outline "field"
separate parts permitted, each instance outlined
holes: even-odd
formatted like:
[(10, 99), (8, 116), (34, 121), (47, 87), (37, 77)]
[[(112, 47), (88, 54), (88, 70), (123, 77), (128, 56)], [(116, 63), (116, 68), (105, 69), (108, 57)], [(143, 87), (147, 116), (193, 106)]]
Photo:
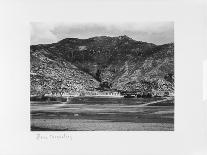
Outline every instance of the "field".
[(137, 98), (111, 98), (89, 97), (78, 97), (76, 98), (72, 98), (69, 103), (58, 103), (60, 104), (49, 102), (31, 102), (31, 130), (34, 131), (174, 131), (174, 98), (151, 98), (147, 99)]

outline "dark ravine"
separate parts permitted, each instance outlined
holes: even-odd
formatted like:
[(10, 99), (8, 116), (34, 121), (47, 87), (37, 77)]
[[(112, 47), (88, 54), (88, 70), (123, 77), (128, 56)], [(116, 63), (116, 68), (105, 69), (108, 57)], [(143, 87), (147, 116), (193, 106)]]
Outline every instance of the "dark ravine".
[(71, 93), (71, 94), (87, 90), (92, 90), (99, 87), (100, 83), (107, 82), (112, 89), (123, 90), (153, 90), (157, 91), (160, 90), (174, 92), (174, 44), (172, 43), (162, 45), (158, 45), (134, 40), (126, 36), (113, 37), (103, 36), (86, 39), (68, 38), (64, 39), (56, 43), (51, 44), (31, 45), (30, 48), (30, 71), (31, 91), (31, 95), (37, 95), (51, 93)]

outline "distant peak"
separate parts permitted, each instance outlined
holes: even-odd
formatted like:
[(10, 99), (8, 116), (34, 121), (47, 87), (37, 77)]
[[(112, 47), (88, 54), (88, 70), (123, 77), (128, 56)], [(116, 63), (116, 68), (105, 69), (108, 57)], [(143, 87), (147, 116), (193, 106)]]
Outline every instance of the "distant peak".
[(94, 36), (96, 37), (92, 37), (95, 38), (108, 38), (110, 36)]
[[(104, 40), (110, 38), (109, 36), (94, 36), (96, 37), (92, 37), (91, 39), (98, 40)], [(89, 37), (89, 39), (90, 39), (90, 38)]]
[(71, 42), (79, 40), (78, 38), (66, 38), (61, 40), (58, 42), (61, 43), (59, 42), (63, 43), (70, 42), (73, 41)]
[(133, 39), (129, 37), (126, 35), (121, 35), (123, 36), (118, 36), (119, 39), (128, 39), (132, 40)]

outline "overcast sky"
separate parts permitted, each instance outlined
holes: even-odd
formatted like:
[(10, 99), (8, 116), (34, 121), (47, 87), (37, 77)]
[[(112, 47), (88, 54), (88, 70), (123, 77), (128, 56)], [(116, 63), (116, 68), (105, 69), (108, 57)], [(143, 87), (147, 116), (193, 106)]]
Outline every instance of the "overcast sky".
[(31, 26), (31, 43), (32, 45), (41, 44), (45, 44), (52, 43), (56, 42), (65, 38), (79, 38), (83, 39), (92, 37), (97, 36), (109, 36), (113, 37), (115, 36), (126, 35), (135, 40), (153, 43), (158, 45), (167, 43), (174, 42), (174, 26), (173, 22), (152, 22), (132, 23), (128, 23), (104, 24), (98, 23), (100, 24), (94, 24), (90, 23), (80, 24), (58, 23), (48, 23), (34, 22), (30, 24)]

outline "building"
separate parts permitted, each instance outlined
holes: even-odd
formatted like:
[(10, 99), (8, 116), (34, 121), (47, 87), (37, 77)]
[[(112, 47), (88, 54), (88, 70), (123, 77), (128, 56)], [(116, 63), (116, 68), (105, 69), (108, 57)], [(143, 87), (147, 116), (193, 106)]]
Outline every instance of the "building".
[(121, 97), (121, 94), (119, 92), (115, 91), (85, 91), (84, 94), (84, 96), (104, 96), (117, 97)]

